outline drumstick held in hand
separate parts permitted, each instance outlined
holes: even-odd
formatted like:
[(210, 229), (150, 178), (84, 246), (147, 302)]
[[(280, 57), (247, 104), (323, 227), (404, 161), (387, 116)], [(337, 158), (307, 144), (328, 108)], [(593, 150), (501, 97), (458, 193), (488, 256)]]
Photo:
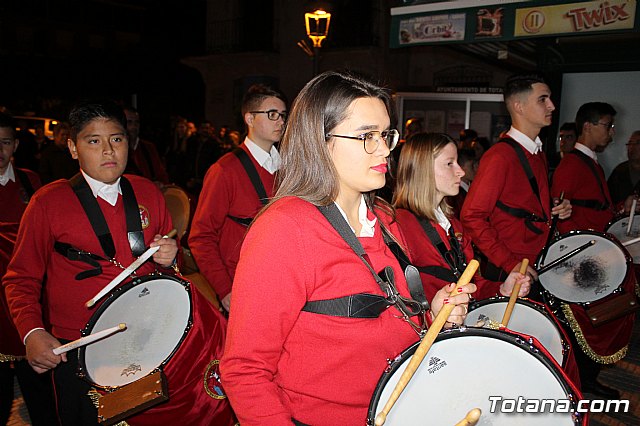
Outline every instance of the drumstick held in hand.
[[(159, 250), (160, 246), (155, 246), (148, 249), (137, 259), (133, 262), (101, 290), (91, 299), (85, 303), (86, 308), (92, 307), (94, 304), (128, 277)], [(173, 229), (161, 238), (171, 238), (177, 234), (177, 229)]]
[(631, 232), (635, 212), (637, 204), (637, 200), (635, 197), (632, 202), (632, 204), (629, 217), (629, 221), (627, 226), (626, 235), (629, 236)]
[(126, 329), (126, 324), (121, 322), (118, 326), (112, 327), (80, 338), (76, 340), (60, 346), (52, 350), (55, 355), (59, 355), (82, 346), (84, 346), (111, 335), (115, 333)]
[[(415, 352), (400, 378), (388, 400), (381, 412), (376, 415), (375, 422), (375, 426), (382, 426), (385, 422), (388, 414), (418, 368), (450, 315), (455, 306), (452, 304), (445, 304), (436, 317)], [(450, 295), (452, 297), (458, 294), (457, 289), (469, 283), (479, 267), (479, 262), (473, 258), (469, 263)]]
[(474, 408), (468, 412), (464, 419), (463, 419), (454, 426), (475, 426), (478, 422), (480, 418), (482, 411), (478, 408)]
[[(507, 327), (509, 321), (517, 299), (521, 286), (521, 281), (517, 279), (512, 291), (509, 301), (506, 308), (501, 322), (501, 326)], [(529, 259), (525, 258), (522, 261), (521, 266), (519, 272), (523, 275), (525, 275), (529, 263)]]

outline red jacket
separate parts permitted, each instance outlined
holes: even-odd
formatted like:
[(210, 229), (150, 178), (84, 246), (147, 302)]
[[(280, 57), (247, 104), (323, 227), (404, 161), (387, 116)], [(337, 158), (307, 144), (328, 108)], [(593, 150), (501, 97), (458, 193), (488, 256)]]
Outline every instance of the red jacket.
[[(449, 267), (436, 247), (432, 244), (415, 215), (408, 210), (398, 209), (396, 215), (397, 223), (405, 237), (410, 258), (413, 265), (417, 267), (430, 266), (439, 266), (449, 269)], [(478, 287), (478, 291), (474, 294), (477, 299), (482, 299), (499, 295), (499, 288), (501, 283), (487, 280), (476, 273), (473, 281)], [(451, 283), (429, 274), (420, 272), (427, 300), (431, 301), (439, 289)], [(469, 238), (463, 232), (462, 224), (456, 218), (450, 218), (451, 222), (457, 238), (463, 250), (467, 263), (474, 257), (473, 249)], [(440, 237), (446, 246), (447, 250), (451, 250), (451, 244), (443, 228), (438, 223), (431, 221), (432, 226), (437, 230)]]
[[(589, 229), (599, 232), (604, 232), (607, 225), (614, 217), (614, 208), (602, 167), (590, 158), (585, 159), (593, 165), (597, 175), (593, 173), (590, 167), (577, 154), (571, 153), (564, 156), (553, 175), (552, 196), (557, 198), (564, 190), (564, 198), (572, 201), (572, 212), (570, 218), (558, 222), (558, 228), (561, 233), (566, 233), (572, 230), (585, 230)], [(600, 203), (608, 203), (608, 209), (600, 210), (581, 206), (573, 200), (594, 200)]]
[(541, 217), (550, 218), (550, 196), (547, 175), (547, 163), (543, 153), (534, 155), (522, 148), (539, 186), (540, 201), (531, 188), (529, 181), (514, 149), (506, 143), (497, 143), (484, 154), (480, 162), (479, 169), (464, 203), (461, 218), (465, 233), (469, 235), (473, 242), (492, 263), (509, 272), (524, 258), (536, 259), (544, 246), (549, 232), (549, 224), (542, 222), (533, 222), (533, 226), (542, 232), (538, 234), (527, 227), (524, 219), (516, 217), (495, 206), (500, 201), (510, 207), (522, 209)]
[[(263, 206), (251, 182), (239, 159), (232, 152), (225, 155), (210, 167), (205, 176), (203, 186), (192, 223), (188, 243), (200, 270), (221, 299), (231, 292), (232, 282), (238, 261), (241, 246), (247, 227), (236, 222), (229, 217), (244, 218), (253, 218)], [(268, 197), (273, 197), (274, 176), (258, 164), (244, 144), (240, 147), (247, 152), (258, 172)]]
[[(0, 211), (0, 279), (5, 273), (11, 258), (17, 235), (19, 223), (28, 203), (28, 196), (17, 175), (15, 181), (10, 181), (5, 185), (0, 187), (0, 200), (2, 200), (2, 207)], [(25, 356), (25, 349), (11, 318), (5, 295), (4, 288), (0, 286), (0, 354), (15, 356)], [(41, 185), (37, 174), (27, 169), (19, 169), (26, 173), (34, 191), (38, 189)]]
[[(301, 311), (307, 301), (331, 299), (359, 293), (383, 294), (371, 273), (315, 206), (298, 198), (287, 197), (271, 205), (252, 225), (244, 242), (234, 282), (227, 340), (221, 367), (225, 388), (242, 426), (259, 425), (263, 426), (291, 424), (292, 417), (303, 423), (316, 426), (329, 425), (365, 425), (368, 406), (379, 379), (387, 366), (387, 359), (392, 359), (418, 340), (418, 336), (406, 322), (399, 318), (395, 307), (390, 307), (376, 319), (359, 319), (338, 317)], [(380, 225), (376, 223), (374, 238), (359, 238), (376, 272), (390, 265), (394, 270), (399, 293), (408, 297), (408, 288), (399, 264), (382, 239)], [(404, 244), (397, 226), (390, 224), (389, 229)]]
[(152, 142), (140, 139), (135, 150), (129, 149), (129, 163), (127, 169), (127, 173), (136, 174), (147, 178), (153, 181), (158, 181), (164, 183), (169, 183), (169, 178), (165, 167), (155, 146)]
[[(95, 309), (87, 309), (84, 304), (123, 270), (107, 261), (101, 261), (103, 274), (83, 280), (76, 280), (75, 275), (91, 268), (86, 262), (72, 261), (53, 250), (56, 241), (70, 244), (79, 249), (104, 256), (100, 244), (78, 199), (67, 180), (58, 180), (44, 187), (35, 194), (26, 210), (18, 232), (15, 252), (2, 283), (5, 289), (12, 316), (22, 340), (30, 330), (39, 327), (44, 328), (43, 316), (48, 315), (54, 336), (71, 341), (80, 337), (80, 331), (87, 323)], [(143, 220), (144, 239), (147, 246), (152, 242), (155, 234), (165, 234), (172, 229), (171, 219), (165, 205), (162, 195), (154, 184), (146, 179), (135, 176), (127, 176), (133, 187)], [(99, 197), (98, 202), (112, 235), (116, 251), (116, 260), (126, 267), (135, 260), (128, 243), (122, 197), (120, 196), (116, 205), (111, 206)], [(136, 274), (140, 276), (155, 271), (155, 264), (151, 260), (138, 269)], [(44, 288), (47, 303), (43, 305), (40, 298)]]

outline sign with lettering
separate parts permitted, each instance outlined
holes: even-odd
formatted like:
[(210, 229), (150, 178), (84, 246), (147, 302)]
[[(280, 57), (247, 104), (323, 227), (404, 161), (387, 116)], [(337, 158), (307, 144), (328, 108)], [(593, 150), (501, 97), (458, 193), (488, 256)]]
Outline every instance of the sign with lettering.
[(399, 40), (399, 44), (401, 45), (430, 42), (447, 41), (460, 41), (465, 39), (465, 30), (466, 16), (463, 12), (459, 14), (447, 14), (422, 16), (400, 21)]
[(595, 1), (558, 5), (534, 7), (517, 9), (516, 14), (514, 33), (514, 37), (540, 36), (553, 34), (582, 33), (600, 31), (633, 29), (636, 7), (636, 0), (608, 0), (606, 1)]

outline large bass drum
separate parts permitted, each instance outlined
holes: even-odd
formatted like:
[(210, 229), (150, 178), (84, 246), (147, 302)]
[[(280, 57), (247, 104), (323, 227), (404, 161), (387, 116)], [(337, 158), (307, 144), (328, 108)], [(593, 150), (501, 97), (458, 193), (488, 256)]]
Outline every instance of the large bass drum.
[[(623, 283), (631, 268), (631, 259), (624, 247), (618, 241), (607, 234), (590, 231), (572, 231), (556, 238), (550, 245), (542, 262), (543, 251), (538, 258), (536, 265), (536, 270), (541, 268), (575, 249), (588, 245), (585, 249), (551, 269), (539, 275), (539, 281), (544, 289), (543, 294), (548, 304), (553, 304), (553, 298), (572, 303), (590, 303), (604, 298), (614, 293)], [(592, 245), (587, 244), (592, 241), (596, 242)]]
[[(537, 340), (498, 330), (465, 327), (440, 333), (427, 355), (387, 416), (385, 424), (390, 426), (433, 425), (455, 425), (473, 408), (481, 408), (482, 414), (479, 425), (506, 426), (518, 425), (523, 426), (567, 426), (581, 424), (586, 425), (586, 419), (575, 412), (577, 402), (581, 397), (579, 392), (562, 373), (558, 365), (546, 354)], [(391, 362), (389, 367), (383, 374), (371, 400), (368, 416), (368, 424), (373, 424), (375, 417), (383, 408), (417, 347), (416, 343)], [(544, 413), (515, 412), (510, 401), (518, 401), (519, 397), (535, 404), (535, 400), (562, 401), (566, 410), (562, 413), (550, 413), (548, 408)]]

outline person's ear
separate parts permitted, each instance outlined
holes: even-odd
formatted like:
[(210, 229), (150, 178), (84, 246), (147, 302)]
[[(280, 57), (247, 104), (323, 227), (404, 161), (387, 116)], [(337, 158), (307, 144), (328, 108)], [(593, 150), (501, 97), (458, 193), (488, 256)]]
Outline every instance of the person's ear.
[(71, 138), (67, 139), (67, 145), (70, 152), (72, 156), (72, 158), (77, 160), (78, 159), (77, 148), (75, 143)]
[(14, 152), (18, 149), (19, 143), (20, 142), (18, 138), (15, 138), (14, 141), (14, 145), (13, 152), (16, 153)]
[(244, 116), (245, 123), (246, 123), (248, 127), (253, 127), (253, 123), (255, 118), (255, 115), (249, 112), (246, 112)]

